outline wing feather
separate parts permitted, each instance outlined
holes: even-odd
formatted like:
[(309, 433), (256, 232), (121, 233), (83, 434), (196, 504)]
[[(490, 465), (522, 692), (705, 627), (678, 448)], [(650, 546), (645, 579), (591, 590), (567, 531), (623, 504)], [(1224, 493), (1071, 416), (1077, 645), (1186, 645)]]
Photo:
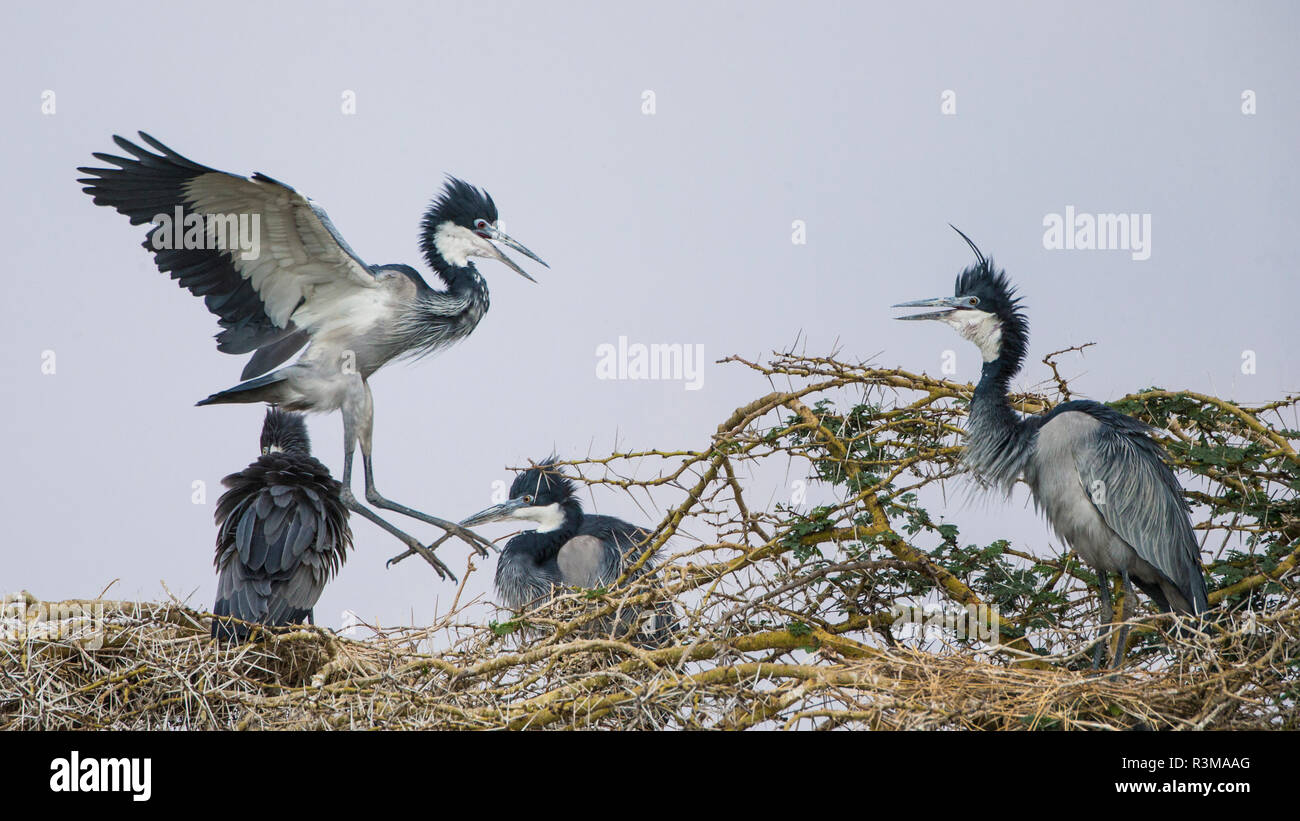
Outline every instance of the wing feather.
[[(271, 452), (239, 473), (224, 478), (227, 490), (217, 502), (218, 531), (216, 561), (219, 577), (214, 613), (274, 626), (307, 620), (328, 579), (337, 572), (352, 541), (347, 509), (338, 497), (340, 487), (323, 464), (309, 456)], [(246, 630), (220, 626), (218, 619), (213, 626), (213, 635), (246, 636)]]
[(1075, 462), (1086, 493), (1109, 527), (1137, 552), (1139, 556), (1157, 569), (1199, 610), (1208, 608), (1198, 542), (1191, 527), (1188, 506), (1176, 477), (1164, 460), (1159, 446), (1147, 433), (1146, 425), (1107, 408), (1090, 446), (1080, 447), (1075, 452)]
[[(342, 238), (322, 208), (288, 186), (260, 173), (245, 177), (209, 168), (183, 157), (142, 131), (139, 138), (158, 154), (115, 135), (114, 142), (130, 156), (95, 153), (96, 158), (115, 167), (78, 169), (89, 176), (78, 179), (97, 204), (113, 207), (136, 224), (155, 222), (161, 215), (173, 220), (177, 207), (184, 214), (201, 214), (210, 230), (214, 224), (208, 217), (243, 218), (249, 232), (255, 224), (257, 253), (246, 255), (239, 247), (223, 249), (208, 241), (203, 248), (159, 248), (155, 242), (163, 226), (157, 224), (147, 234), (144, 246), (154, 254), (155, 265), (197, 296), (204, 296), (207, 308), (219, 318), (218, 350), (241, 355), (276, 342), (297, 328), (292, 317), (300, 307), (308, 306), (306, 329), (332, 316), (329, 304), (345, 292), (378, 287), (373, 273)], [(277, 350), (281, 363), (309, 340), (301, 335), (292, 351)]]

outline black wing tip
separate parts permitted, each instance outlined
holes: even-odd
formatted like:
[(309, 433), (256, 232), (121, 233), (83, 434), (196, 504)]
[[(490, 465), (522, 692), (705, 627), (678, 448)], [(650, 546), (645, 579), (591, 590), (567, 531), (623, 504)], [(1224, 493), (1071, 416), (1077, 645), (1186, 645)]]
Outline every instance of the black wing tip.
[[(165, 150), (166, 147), (156, 139), (146, 132), (142, 130), (137, 130), (137, 138), (159, 150)], [(139, 144), (133, 143), (130, 139), (115, 133), (112, 138), (118, 145), (123, 147), (140, 148)]]
[(166, 154), (174, 153), (170, 149), (158, 140), (143, 130), (139, 130), (137, 133), (140, 139), (155, 149)]
[[(124, 163), (132, 162), (132, 160), (116, 155), (109, 154), (102, 152), (92, 152), (92, 156), (100, 160), (111, 164), (120, 166)], [(95, 172), (114, 169), (88, 169)]]
[(142, 153), (149, 153), (140, 146), (126, 138), (116, 134), (114, 134), (112, 138), (115, 143), (121, 148), (134, 155), (138, 155)]
[[(137, 131), (138, 138), (147, 148), (117, 134), (112, 135), (112, 139), (117, 146), (131, 155), (134, 159), (113, 156), (97, 152), (92, 155), (97, 158), (125, 168), (134, 165), (145, 165), (151, 167), (162, 165), (178, 166), (192, 172), (206, 173), (215, 170), (184, 157), (145, 131)], [(151, 152), (149, 148), (153, 149), (156, 153)]]

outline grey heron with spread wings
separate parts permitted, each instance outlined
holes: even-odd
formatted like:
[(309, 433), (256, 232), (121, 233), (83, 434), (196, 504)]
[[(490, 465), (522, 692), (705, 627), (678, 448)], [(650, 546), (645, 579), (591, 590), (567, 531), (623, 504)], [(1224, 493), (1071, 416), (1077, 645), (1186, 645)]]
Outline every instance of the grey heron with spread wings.
[[(484, 555), (487, 542), (463, 527), (387, 499), (376, 490), (372, 460), (373, 404), (368, 378), (394, 359), (420, 357), (469, 336), (489, 308), (488, 290), (471, 257), (497, 259), (526, 278), (533, 279), (493, 243), (507, 246), (544, 265), (541, 259), (499, 229), (497, 208), (489, 194), (453, 177), (426, 212), (421, 225), (421, 251), (446, 288), (432, 288), (414, 268), (404, 264), (367, 265), (337, 232), (324, 209), (290, 187), (259, 172), (247, 177), (220, 171), (192, 162), (141, 131), (140, 137), (153, 151), (120, 137), (113, 140), (129, 157), (100, 153), (93, 155), (113, 168), (79, 168), (89, 176), (79, 179), (96, 204), (113, 207), (135, 224), (154, 223), (144, 242), (158, 268), (204, 301), (222, 329), (216, 336), (218, 350), (231, 354), (253, 354), (242, 372), (243, 383), (202, 400), (198, 405), (265, 402), (289, 411), (342, 412), (344, 429), (344, 463), (341, 497), (346, 506), (386, 530), (430, 562), (441, 576), (455, 578), (430, 549), (358, 502), (350, 485), (354, 449), (360, 444), (365, 476), (365, 498), (373, 505), (427, 522), (463, 539)], [(235, 247), (228, 232), (242, 217), (252, 243)], [(295, 364), (278, 367), (305, 348)], [(183, 234), (173, 216), (184, 222)]]

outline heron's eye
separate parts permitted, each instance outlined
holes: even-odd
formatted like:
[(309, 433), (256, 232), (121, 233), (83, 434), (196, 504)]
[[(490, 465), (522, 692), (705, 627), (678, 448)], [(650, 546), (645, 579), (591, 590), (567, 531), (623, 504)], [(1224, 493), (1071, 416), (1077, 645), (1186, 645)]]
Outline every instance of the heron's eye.
[(489, 223), (485, 220), (480, 218), (475, 221), (475, 229), (478, 234), (486, 237), (489, 227)]
[(973, 307), (978, 305), (980, 301), (978, 297), (972, 296), (967, 299), (969, 305)]
[(535, 498), (531, 495), (526, 495), (522, 498), (526, 504), (532, 504)]

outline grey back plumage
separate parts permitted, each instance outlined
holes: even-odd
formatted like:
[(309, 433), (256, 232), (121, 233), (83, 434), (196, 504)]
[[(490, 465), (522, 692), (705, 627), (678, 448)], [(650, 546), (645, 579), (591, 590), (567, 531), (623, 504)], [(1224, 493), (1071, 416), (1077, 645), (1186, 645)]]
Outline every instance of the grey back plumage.
[(1209, 607), (1199, 548), (1177, 478), (1162, 457), (1162, 451), (1142, 422), (1095, 402), (1077, 401), (1059, 405), (1035, 427), (1035, 444), (1028, 462), (1025, 479), (1034, 491), (1035, 501), (1061, 536), (1093, 567), (1106, 572), (1127, 572), (1162, 609), (1188, 613), (1204, 613)]
[(617, 570), (620, 563), (612, 551), (608, 551), (600, 540), (591, 535), (579, 535), (566, 542), (557, 555), (556, 560), (561, 582), (568, 586), (587, 588), (599, 587), (618, 576)]
[[(650, 531), (613, 517), (594, 514), (584, 514), (582, 522), (577, 532), (577, 538), (598, 542), (603, 548), (595, 568), (599, 585), (604, 586), (612, 583), (639, 559)], [(658, 553), (650, 557), (632, 578), (638, 578), (654, 568), (658, 561)], [(570, 548), (567, 543), (562, 553)]]
[[(639, 561), (650, 535), (649, 531), (614, 517), (586, 514), (583, 518), (578, 534), (563, 547), (556, 558), (563, 584), (592, 588), (609, 586)], [(660, 646), (666, 643), (677, 629), (677, 621), (671, 601), (660, 601), (650, 610), (634, 608), (623, 613), (614, 632), (621, 635), (631, 631), (649, 646)], [(658, 567), (659, 557), (657, 551), (629, 578), (634, 582)], [(607, 621), (595, 626), (602, 632), (610, 632), (614, 623)]]

